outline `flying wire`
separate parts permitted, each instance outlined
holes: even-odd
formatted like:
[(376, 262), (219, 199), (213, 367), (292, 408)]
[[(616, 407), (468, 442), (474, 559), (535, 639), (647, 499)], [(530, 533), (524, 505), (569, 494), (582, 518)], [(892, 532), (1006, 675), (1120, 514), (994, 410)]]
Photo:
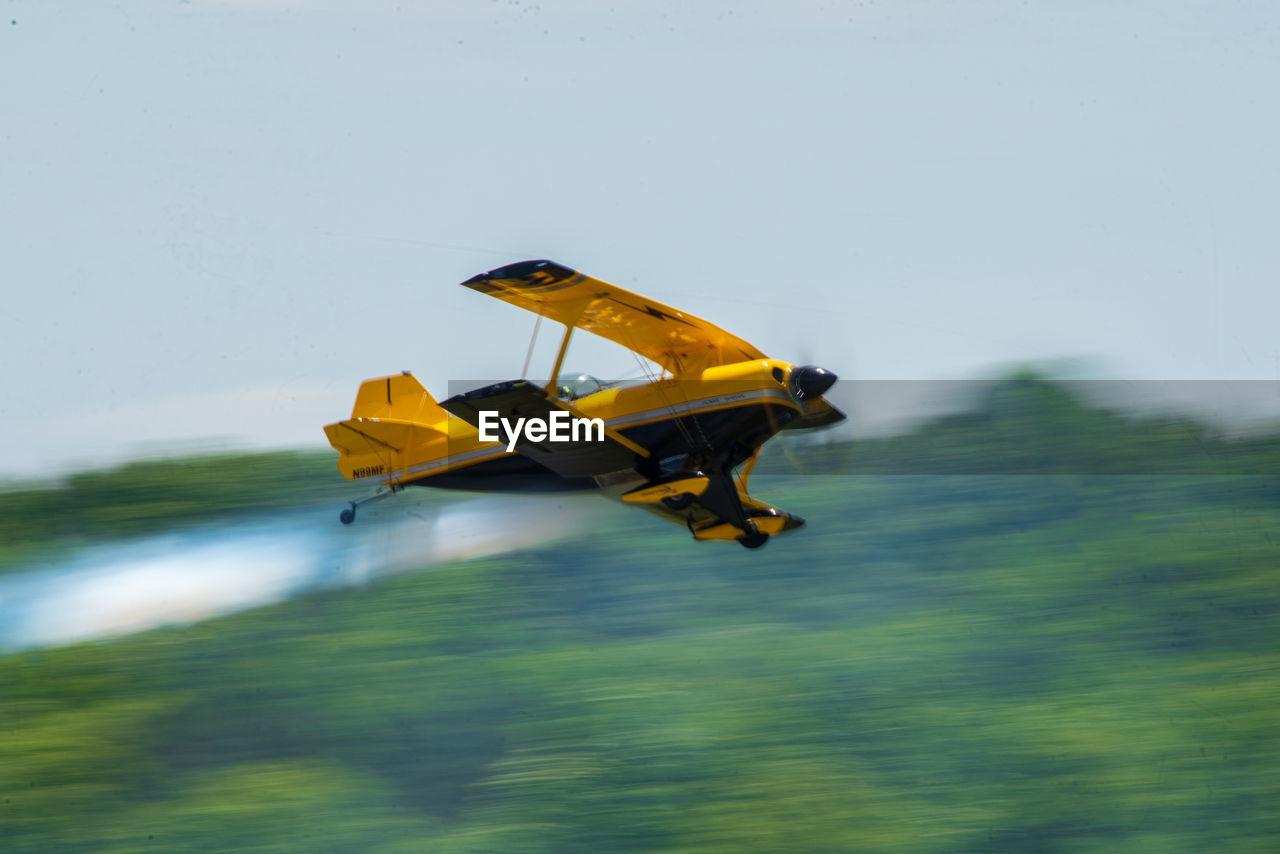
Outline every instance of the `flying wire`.
[(694, 440), (692, 435), (677, 413), (660, 381), (661, 377), (655, 377), (652, 371), (634, 348), (630, 348), (647, 381), (657, 389), (673, 418), (675, 425), (690, 447), (691, 453), (694, 449)]

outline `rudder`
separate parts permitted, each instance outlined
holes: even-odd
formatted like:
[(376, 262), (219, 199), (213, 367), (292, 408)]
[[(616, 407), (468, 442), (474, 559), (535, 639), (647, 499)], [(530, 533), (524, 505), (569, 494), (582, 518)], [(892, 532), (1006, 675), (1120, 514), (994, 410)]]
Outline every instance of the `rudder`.
[(330, 444), (339, 452), (338, 469), (349, 479), (373, 478), (391, 480), (406, 473), (407, 468), (428, 445), (447, 441), (449, 414), (438, 406), (434, 398), (412, 373), (404, 373), (367, 380), (360, 385), (350, 419), (326, 425), (324, 429)]

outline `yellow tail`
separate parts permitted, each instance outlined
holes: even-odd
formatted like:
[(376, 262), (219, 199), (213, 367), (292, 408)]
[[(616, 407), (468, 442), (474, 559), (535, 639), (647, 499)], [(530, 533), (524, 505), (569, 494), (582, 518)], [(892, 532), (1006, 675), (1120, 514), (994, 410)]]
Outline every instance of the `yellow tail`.
[(407, 372), (401, 374), (367, 380), (359, 388), (350, 419), (326, 425), (324, 429), (330, 444), (339, 451), (338, 468), (349, 479), (374, 478), (385, 481), (393, 481), (407, 475), (410, 465), (429, 456), (428, 449), (448, 441), (448, 415), (416, 377)]

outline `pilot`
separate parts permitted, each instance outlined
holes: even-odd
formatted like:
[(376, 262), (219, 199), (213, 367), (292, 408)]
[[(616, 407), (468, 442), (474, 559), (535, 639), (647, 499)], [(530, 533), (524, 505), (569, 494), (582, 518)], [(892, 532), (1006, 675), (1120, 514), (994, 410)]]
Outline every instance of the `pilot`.
[(585, 374), (562, 376), (559, 381), (558, 391), (561, 398), (572, 400), (592, 394), (602, 388), (601, 382), (593, 376)]

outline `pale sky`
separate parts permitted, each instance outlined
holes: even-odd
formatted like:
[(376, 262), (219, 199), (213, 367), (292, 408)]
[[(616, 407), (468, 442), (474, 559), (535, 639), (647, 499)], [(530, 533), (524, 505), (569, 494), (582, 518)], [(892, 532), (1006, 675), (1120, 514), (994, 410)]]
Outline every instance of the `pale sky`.
[[(852, 380), (980, 377), (1007, 363), (1071, 364), (1091, 375), (1129, 379), (1280, 379), (1280, 85), (1280, 6), (1270, 2), (696, 2), (277, 0), (130, 0), (109, 4), (7, 0), (0, 33), (0, 278), (8, 310), (0, 417), (0, 476), (46, 474), (209, 438), (241, 447), (326, 447), (320, 425), (346, 416), (360, 380), (409, 368), (442, 398), (450, 380), (515, 378), (524, 363), (533, 317), (456, 285), (473, 274), (515, 260), (547, 257), (713, 320), (779, 358), (819, 363)], [(566, 365), (608, 378), (634, 370), (634, 360), (612, 349), (579, 347)], [(537, 361), (550, 363), (547, 327)]]

